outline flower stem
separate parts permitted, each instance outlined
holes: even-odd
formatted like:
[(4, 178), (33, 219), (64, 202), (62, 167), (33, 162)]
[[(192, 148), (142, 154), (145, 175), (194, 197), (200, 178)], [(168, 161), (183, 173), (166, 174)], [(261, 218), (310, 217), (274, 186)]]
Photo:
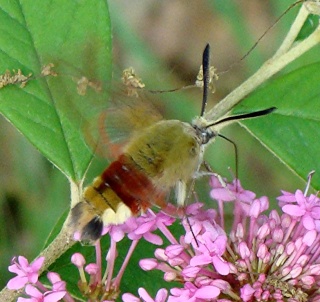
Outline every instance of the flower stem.
[(120, 284), (121, 279), (124, 273), (125, 269), (126, 268), (131, 257), (139, 241), (140, 240), (133, 240), (126, 256), (126, 257), (123, 262), (118, 274), (114, 280), (114, 283), (113, 283), (116, 288), (118, 288)]

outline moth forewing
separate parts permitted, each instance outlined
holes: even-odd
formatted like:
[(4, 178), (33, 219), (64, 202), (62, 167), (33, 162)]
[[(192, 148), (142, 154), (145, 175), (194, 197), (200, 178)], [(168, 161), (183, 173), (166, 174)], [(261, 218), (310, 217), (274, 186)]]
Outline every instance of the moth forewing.
[(123, 147), (137, 134), (150, 126), (163, 119), (161, 114), (150, 100), (146, 92), (140, 91), (136, 94), (127, 95), (126, 88), (123, 84), (117, 83), (110, 88), (109, 97), (105, 101), (104, 107), (97, 109), (93, 107), (90, 121), (85, 124), (84, 131), (86, 135), (86, 140), (93, 152), (98, 155), (112, 160), (116, 159), (122, 152)]

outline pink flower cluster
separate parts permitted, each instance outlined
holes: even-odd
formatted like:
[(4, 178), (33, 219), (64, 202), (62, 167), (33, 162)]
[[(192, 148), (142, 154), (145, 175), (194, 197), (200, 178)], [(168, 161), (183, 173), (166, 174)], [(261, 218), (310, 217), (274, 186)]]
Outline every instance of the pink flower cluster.
[(171, 290), (170, 301), (181, 301), (181, 299), (201, 298), (202, 299), (215, 299), (220, 293), (222, 288), (220, 283), (215, 280), (214, 276), (223, 275), (228, 275), (230, 271), (229, 265), (222, 257), (226, 250), (227, 238), (225, 233), (214, 221), (216, 214), (213, 210), (204, 211), (201, 209), (203, 205), (199, 203), (195, 203), (187, 208), (189, 220), (183, 219), (183, 225), (187, 234), (180, 238), (179, 242), (175, 240), (168, 246), (164, 249), (158, 248), (155, 252), (156, 259), (144, 259), (140, 261), (140, 266), (145, 270), (157, 269), (164, 272), (164, 279), (167, 281), (178, 281), (184, 283), (184, 288), (176, 288)]
[(9, 266), (9, 271), (14, 273), (18, 275), (13, 278), (8, 282), (7, 287), (12, 290), (18, 290), (24, 288), (26, 297), (19, 297), (17, 301), (20, 302), (57, 302), (62, 300), (60, 299), (64, 299), (64, 301), (71, 301), (69, 295), (66, 290), (66, 283), (60, 279), (59, 274), (52, 272), (47, 273), (47, 277), (51, 284), (52, 289), (50, 290), (43, 284), (38, 280), (39, 276), (39, 271), (42, 266), (44, 261), (44, 257), (40, 257), (30, 264), (26, 258), (22, 256), (19, 256), (18, 259), (13, 259), (13, 264)]
[[(106, 227), (105, 231), (110, 237), (110, 248), (106, 255), (107, 269), (103, 272), (101, 247), (99, 242), (95, 245), (96, 253), (96, 261), (86, 265), (86, 261), (80, 253), (73, 254), (71, 261), (78, 268), (80, 279), (78, 286), (83, 296), (90, 301), (114, 301), (120, 294), (120, 283), (128, 263), (139, 241), (143, 239), (154, 245), (159, 246), (163, 244), (163, 238), (153, 232), (157, 230), (171, 243), (167, 246), (155, 249), (154, 258), (140, 260), (140, 266), (144, 271), (157, 270), (163, 272), (163, 279), (168, 282), (175, 281), (182, 285), (168, 290), (160, 288), (154, 299), (145, 288), (138, 289), (138, 298), (130, 293), (123, 294), (122, 299), (126, 302), (150, 301), (163, 302), (193, 302), (216, 301), (221, 302), (242, 301), (311, 302), (320, 301), (320, 199), (315, 195), (297, 190), (294, 194), (283, 191), (278, 199), (281, 210), (280, 214), (274, 210), (267, 212), (269, 205), (267, 197), (256, 198), (254, 193), (243, 189), (239, 181), (223, 184), (212, 176), (210, 196), (217, 202), (217, 210), (211, 209), (205, 210), (203, 204), (197, 202), (188, 206), (185, 210), (185, 218), (181, 221), (185, 232), (177, 239), (171, 232), (169, 226), (176, 220), (163, 213), (148, 212), (142, 216), (130, 219), (123, 225)], [(52, 285), (52, 290), (44, 289), (38, 281), (38, 272), (43, 262), (41, 258), (29, 265), (25, 258), (19, 256), (19, 261), (8, 268), (17, 275), (7, 285), (13, 289), (25, 287), (25, 292), (32, 298), (19, 298), (19, 302), (26, 301), (74, 301), (66, 290), (65, 283), (56, 275), (47, 275)], [(118, 253), (117, 244), (126, 236), (132, 241), (119, 271), (115, 272), (115, 265)], [(233, 216), (232, 225), (228, 226), (225, 217), (225, 203), (233, 203)]]
[[(160, 228), (166, 234), (167, 227), (173, 223), (174, 219), (162, 213), (156, 214), (150, 211), (139, 217), (130, 219), (121, 225), (113, 226), (109, 226), (104, 230), (104, 234), (109, 234), (110, 238), (110, 248), (105, 259), (107, 263), (105, 272), (102, 275), (102, 253), (99, 240), (95, 245), (96, 253), (96, 262), (87, 264), (83, 256), (79, 253), (74, 254), (71, 259), (72, 263), (78, 267), (80, 278), (79, 287), (82, 294), (90, 301), (113, 301), (119, 296), (121, 279), (129, 261), (139, 241), (143, 239), (155, 245), (163, 245), (163, 240), (160, 236), (152, 233)], [(131, 240), (131, 244), (128, 249), (126, 257), (122, 263), (120, 270), (115, 273), (114, 269), (118, 253), (117, 250), (117, 243), (123, 239), (126, 235)], [(89, 278), (85, 275), (89, 275)]]
[[(144, 259), (140, 261), (140, 266), (145, 270), (157, 269), (163, 272), (165, 281), (178, 281), (182, 284), (182, 288), (172, 288), (169, 293), (165, 291), (159, 292), (155, 299), (150, 298), (145, 291), (139, 289), (139, 299), (131, 294), (126, 294), (122, 297), (126, 302), (141, 301), (197, 302), (208, 301), (275, 301), (280, 302), (320, 301), (320, 230), (319, 226), (320, 212), (320, 199), (314, 195), (307, 196), (307, 192), (303, 193), (299, 190), (294, 194), (284, 192), (278, 199), (283, 212), (279, 214), (274, 210), (267, 214), (269, 203), (266, 197), (256, 198), (255, 194), (242, 188), (239, 181), (223, 185), (215, 178), (211, 178), (212, 189), (210, 195), (218, 204), (218, 211), (211, 210), (203, 211), (200, 204), (194, 204), (188, 207), (188, 218), (183, 221), (186, 234), (180, 237), (179, 242), (173, 243), (165, 248), (155, 250), (155, 259)], [(233, 222), (230, 233), (225, 231), (224, 204), (232, 201), (234, 205)]]

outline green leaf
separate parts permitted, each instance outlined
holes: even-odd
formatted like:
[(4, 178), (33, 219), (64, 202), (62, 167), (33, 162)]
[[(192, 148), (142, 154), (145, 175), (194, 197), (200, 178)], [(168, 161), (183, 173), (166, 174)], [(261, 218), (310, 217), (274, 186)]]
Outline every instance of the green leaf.
[(320, 84), (320, 63), (315, 63), (302, 68), (278, 78), (247, 98), (236, 108), (235, 113), (247, 111), (249, 107), (251, 112), (259, 109), (276, 106), (278, 109), (270, 115), (262, 118), (245, 121), (240, 123), (257, 138), (283, 162), (303, 179), (306, 179), (308, 173), (313, 169), (317, 172), (314, 176), (312, 184), (318, 191), (320, 187), (320, 162), (319, 158), (320, 142)]
[(317, 29), (319, 22), (319, 16), (317, 15), (311, 15), (313, 14), (309, 15), (299, 33), (296, 39), (297, 41), (302, 40), (306, 38)]
[[(0, 111), (19, 131), (23, 133), (38, 150), (69, 177), (75, 180), (81, 179), (91, 159), (91, 152), (87, 147), (80, 129), (83, 122), (79, 110), (85, 111), (90, 105), (86, 102), (86, 98), (76, 93), (76, 85), (72, 77), (84, 75), (92, 79), (98, 79), (103, 82), (111, 80), (111, 35), (109, 14), (106, 1), (87, 2), (83, 1), (36, 0), (34, 1), (0, 1), (1, 32), (0, 41), (0, 72), (4, 74), (5, 70), (21, 69), (24, 74), (32, 73), (34, 77), (23, 89), (17, 85), (7, 86), (0, 90)], [(53, 63), (58, 74), (56, 78), (40, 76), (42, 66)]]

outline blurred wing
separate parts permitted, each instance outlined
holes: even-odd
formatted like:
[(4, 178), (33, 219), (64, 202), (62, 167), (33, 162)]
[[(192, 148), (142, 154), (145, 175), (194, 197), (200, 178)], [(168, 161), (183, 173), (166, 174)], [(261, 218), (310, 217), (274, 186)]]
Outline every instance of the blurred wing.
[(100, 156), (114, 159), (116, 157), (121, 153), (123, 145), (130, 139), (132, 135), (157, 122), (162, 119), (162, 116), (152, 103), (148, 97), (146, 92), (142, 90), (137, 91), (133, 94), (128, 95), (127, 87), (123, 85), (113, 84), (111, 90), (110, 96), (104, 109), (99, 112), (90, 119), (89, 123), (84, 125), (84, 131), (87, 143), (94, 152)]
[(59, 93), (59, 97), (53, 96), (55, 100), (55, 104), (64, 118), (82, 132), (86, 144), (93, 153), (105, 158), (114, 159), (121, 151), (122, 147), (130, 138), (132, 134), (145, 128), (162, 119), (161, 115), (150, 100), (152, 95), (145, 91), (142, 87), (144, 86), (131, 70), (127, 73), (126, 80), (122, 77), (125, 84), (121, 83), (120, 75), (118, 81), (111, 81), (107, 82), (99, 79), (98, 68), (90, 68), (90, 64), (85, 68), (86, 72), (58, 60), (54, 60), (53, 64), (49, 64), (43, 68), (42, 75), (52, 75), (48, 79)]

